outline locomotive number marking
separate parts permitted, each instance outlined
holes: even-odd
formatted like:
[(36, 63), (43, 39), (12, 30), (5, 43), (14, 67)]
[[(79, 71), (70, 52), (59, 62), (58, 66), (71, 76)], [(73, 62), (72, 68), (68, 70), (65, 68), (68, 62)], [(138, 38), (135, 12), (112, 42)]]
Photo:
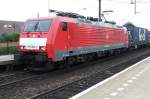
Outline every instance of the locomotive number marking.
[(39, 49), (39, 47), (37, 46), (28, 45), (27, 44), (26, 49)]
[(38, 50), (40, 46), (46, 46), (47, 38), (20, 38), (20, 45), (22, 45), (26, 47), (26, 49), (29, 49), (36, 50), (34, 49)]

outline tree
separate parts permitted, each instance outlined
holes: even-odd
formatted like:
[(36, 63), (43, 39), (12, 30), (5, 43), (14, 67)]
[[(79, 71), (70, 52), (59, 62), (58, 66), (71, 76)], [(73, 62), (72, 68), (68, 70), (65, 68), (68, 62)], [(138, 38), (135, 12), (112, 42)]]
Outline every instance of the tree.
[(19, 38), (19, 33), (10, 33), (8, 34), (4, 33), (0, 35), (0, 42), (4, 43), (5, 41), (7, 45), (6, 44), (7, 52), (8, 54), (9, 52), (9, 42), (17, 42)]
[(9, 40), (12, 42), (17, 42), (19, 39), (19, 33), (12, 33), (10, 34), (9, 35), (10, 40), (9, 38)]
[(6, 33), (8, 34), (4, 33), (0, 35), (0, 42), (17, 42), (19, 39), (19, 33), (8, 33), (10, 34)]

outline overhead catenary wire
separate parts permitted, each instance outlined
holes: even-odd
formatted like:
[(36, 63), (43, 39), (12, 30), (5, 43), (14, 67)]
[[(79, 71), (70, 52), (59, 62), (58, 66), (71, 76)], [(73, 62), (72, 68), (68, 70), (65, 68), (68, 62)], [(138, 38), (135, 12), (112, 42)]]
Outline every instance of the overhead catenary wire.
[(150, 1), (144, 1), (142, 2), (136, 2), (139, 3), (150, 3)]
[(119, 3), (132, 4), (130, 2), (126, 2), (117, 0), (105, 0), (107, 1)]
[[(119, 0), (121, 1), (117, 0), (105, 0), (107, 1), (119, 3), (129, 4), (133, 4), (131, 2), (127, 2), (123, 1)], [(143, 1), (139, 0), (139, 1), (136, 2), (138, 3), (150, 3), (150, 1)]]
[(149, 3), (150, 1), (150, 0), (137, 0), (138, 3)]

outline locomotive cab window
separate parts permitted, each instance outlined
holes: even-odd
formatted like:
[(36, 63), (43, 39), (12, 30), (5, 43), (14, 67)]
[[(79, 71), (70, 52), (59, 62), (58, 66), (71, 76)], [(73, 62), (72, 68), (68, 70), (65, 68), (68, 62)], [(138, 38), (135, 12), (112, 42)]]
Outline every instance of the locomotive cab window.
[(67, 31), (68, 25), (67, 27), (67, 22), (62, 22), (62, 31)]
[(25, 26), (24, 31), (27, 32), (48, 32), (51, 25), (51, 20), (29, 20), (31, 21), (27, 21), (25, 24)]

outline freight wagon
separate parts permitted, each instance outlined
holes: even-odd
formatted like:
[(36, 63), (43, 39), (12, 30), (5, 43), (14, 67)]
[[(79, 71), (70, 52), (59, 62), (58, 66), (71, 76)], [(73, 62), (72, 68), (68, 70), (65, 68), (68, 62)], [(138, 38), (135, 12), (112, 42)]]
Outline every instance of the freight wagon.
[(125, 25), (126, 29), (127, 28), (129, 36), (129, 47), (133, 47), (138, 48), (136, 47), (141, 46), (149, 44), (150, 38), (150, 31), (147, 31), (149, 30), (141, 27), (137, 27), (133, 25), (129, 24), (130, 25)]

